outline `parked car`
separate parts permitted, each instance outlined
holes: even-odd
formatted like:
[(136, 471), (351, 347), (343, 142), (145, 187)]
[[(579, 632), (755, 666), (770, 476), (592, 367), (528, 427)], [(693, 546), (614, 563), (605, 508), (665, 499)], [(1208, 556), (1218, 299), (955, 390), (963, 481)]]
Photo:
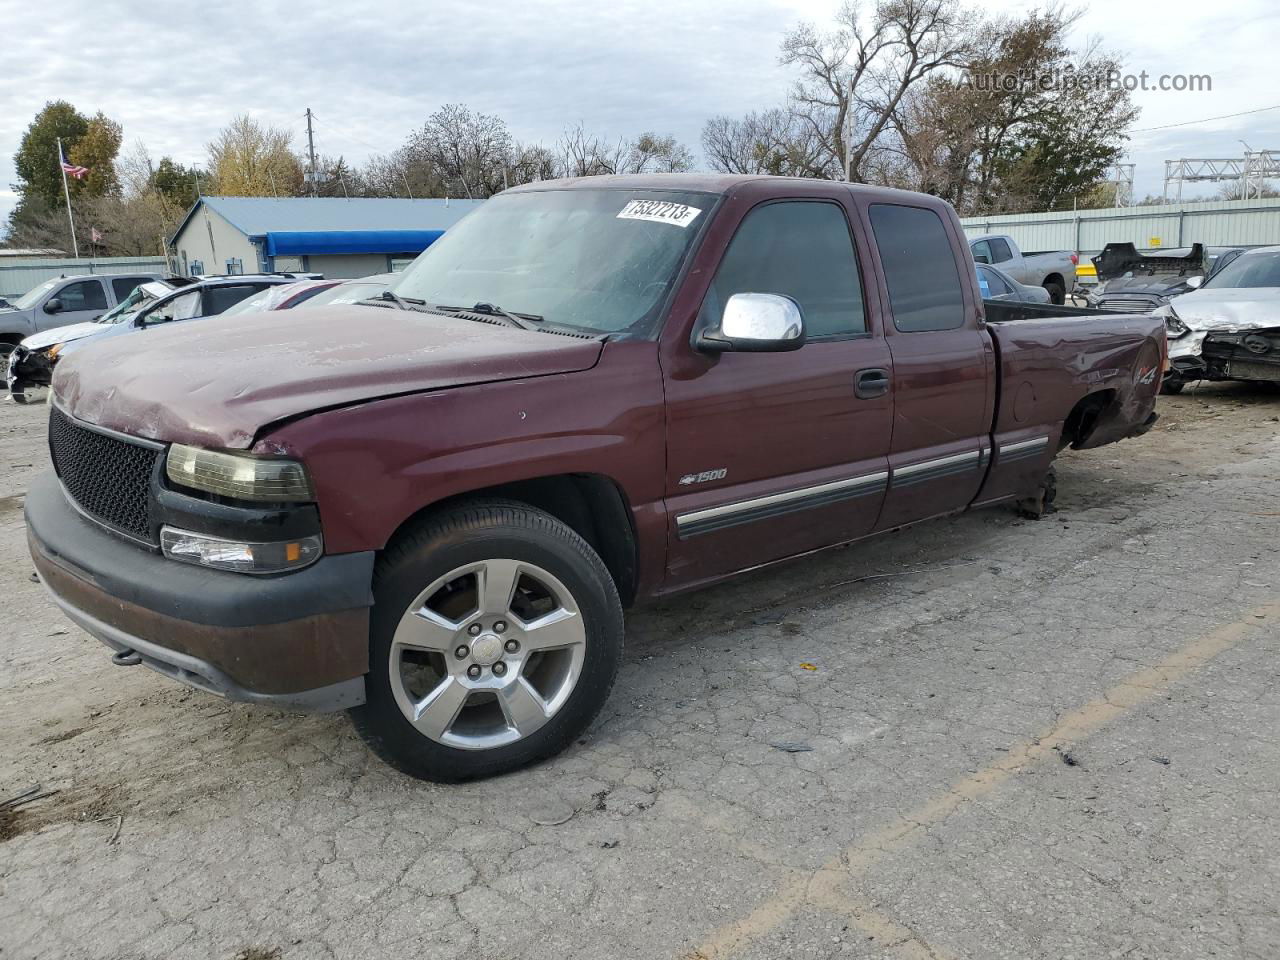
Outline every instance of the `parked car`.
[(1254, 381), (1280, 385), (1280, 245), (1243, 250), (1205, 280), (1193, 276), (1189, 283), (1197, 289), (1173, 298), (1156, 312), (1166, 319), (1171, 367), (1162, 385), (1165, 393), (1179, 393), (1188, 381)]
[(1020, 283), (1012, 277), (1000, 270), (987, 264), (975, 264), (975, 269), (981, 295), (984, 300), (1006, 300), (1033, 303), (1047, 304), (1051, 302), (1050, 294), (1044, 287), (1032, 286)]
[(123, 275), (84, 275), (52, 279), (40, 284), (22, 296), (8, 309), (0, 308), (0, 361), (5, 360), (16, 345), (29, 335), (58, 326), (94, 320), (127, 298), (138, 285), (159, 278), (157, 273)]
[(294, 710), (348, 710), (371, 749), (411, 775), (444, 781), (494, 774), (552, 755), (579, 737), (605, 701), (622, 657), (623, 606), (970, 507), (1017, 502), (1038, 510), (1052, 494), (1050, 467), (1060, 448), (1093, 449), (1148, 430), (1165, 361), (1163, 322), (1138, 314), (997, 322), (1003, 310), (1027, 317), (1059, 308), (982, 300), (956, 212), (936, 197), (830, 181), (699, 175), (587, 178), (517, 187), (489, 200), (435, 243), (399, 277), (376, 325), (363, 304), (271, 312), (248, 324), (226, 317), (152, 335), (145, 355), (123, 340), (69, 356), (56, 372), (49, 430), (56, 473), (32, 483), (24, 504), (33, 560), (58, 605), (126, 665), (143, 664), (214, 693)]
[(1188, 248), (1171, 249), (1155, 255), (1141, 255), (1132, 243), (1111, 243), (1092, 262), (1099, 282), (1086, 293), (1088, 306), (1112, 312), (1151, 312), (1174, 297), (1194, 289), (1197, 277), (1200, 282), (1240, 254), (1244, 248), (1208, 247), (1198, 243)]
[(216, 315), (244, 299), (268, 288), (295, 283), (297, 279), (293, 274), (264, 274), (227, 276), (192, 279), (183, 278), (149, 281), (141, 285), (116, 309), (94, 321), (58, 327), (24, 339), (8, 358), (6, 383), (15, 402), (25, 402), (29, 388), (49, 385), (55, 364), (70, 351), (117, 336), (151, 330), (162, 324)]
[(995, 265), (1020, 283), (1042, 287), (1049, 293), (1052, 304), (1062, 305), (1075, 288), (1078, 256), (1070, 251), (1021, 252), (1012, 237), (998, 233), (969, 238), (969, 246), (976, 263)]
[(386, 290), (389, 284), (399, 274), (382, 274), (358, 279), (342, 280), (334, 279), (303, 281), (284, 287), (270, 288), (237, 304), (223, 313), (228, 316), (295, 308), (306, 306), (310, 307), (357, 302), (378, 296)]

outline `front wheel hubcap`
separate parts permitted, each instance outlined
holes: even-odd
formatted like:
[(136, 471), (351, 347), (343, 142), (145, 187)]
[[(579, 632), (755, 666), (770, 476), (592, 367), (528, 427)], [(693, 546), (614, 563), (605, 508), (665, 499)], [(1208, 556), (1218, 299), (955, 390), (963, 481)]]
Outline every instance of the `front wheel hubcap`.
[(578, 682), (586, 652), (586, 630), (579, 607), (567, 587), (545, 569), (523, 561), (495, 559), (462, 566), (434, 581), (410, 603), (393, 634), (389, 666), (392, 692), (402, 713), (418, 731), (433, 741), (463, 749), (491, 749), (524, 739), (542, 727), (563, 707)]

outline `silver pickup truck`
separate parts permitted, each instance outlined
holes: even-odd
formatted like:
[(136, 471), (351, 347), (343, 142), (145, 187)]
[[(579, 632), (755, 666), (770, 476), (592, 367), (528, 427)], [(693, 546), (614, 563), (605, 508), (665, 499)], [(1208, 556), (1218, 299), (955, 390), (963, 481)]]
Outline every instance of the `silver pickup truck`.
[(1076, 282), (1077, 255), (1069, 251), (1022, 252), (1010, 235), (987, 234), (968, 238), (969, 246), (976, 262), (995, 265), (1023, 284), (1042, 287), (1049, 293), (1052, 303), (1061, 305), (1072, 292)]

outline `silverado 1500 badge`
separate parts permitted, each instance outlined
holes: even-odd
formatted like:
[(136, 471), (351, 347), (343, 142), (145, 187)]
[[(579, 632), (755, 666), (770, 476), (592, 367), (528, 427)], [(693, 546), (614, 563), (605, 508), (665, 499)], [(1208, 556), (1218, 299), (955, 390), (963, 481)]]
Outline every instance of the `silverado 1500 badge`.
[(690, 485), (723, 479), (727, 474), (727, 468), (720, 468), (696, 473), (687, 474), (681, 477), (679, 481), (679, 485)]

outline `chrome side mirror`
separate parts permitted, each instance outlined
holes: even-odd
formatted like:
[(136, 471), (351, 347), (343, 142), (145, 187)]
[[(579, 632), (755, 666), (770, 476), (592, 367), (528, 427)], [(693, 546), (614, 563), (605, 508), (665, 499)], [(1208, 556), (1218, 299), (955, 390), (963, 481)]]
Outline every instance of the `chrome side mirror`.
[(1203, 275), (1198, 275), (1187, 278), (1186, 285), (1191, 289), (1199, 289), (1203, 284), (1205, 279)]
[(710, 352), (738, 351), (749, 352), (775, 352), (799, 349), (805, 344), (806, 338), (801, 311), (797, 303), (789, 297), (764, 293), (739, 293), (731, 296), (725, 306), (719, 326), (705, 330), (696, 338), (696, 348)]

